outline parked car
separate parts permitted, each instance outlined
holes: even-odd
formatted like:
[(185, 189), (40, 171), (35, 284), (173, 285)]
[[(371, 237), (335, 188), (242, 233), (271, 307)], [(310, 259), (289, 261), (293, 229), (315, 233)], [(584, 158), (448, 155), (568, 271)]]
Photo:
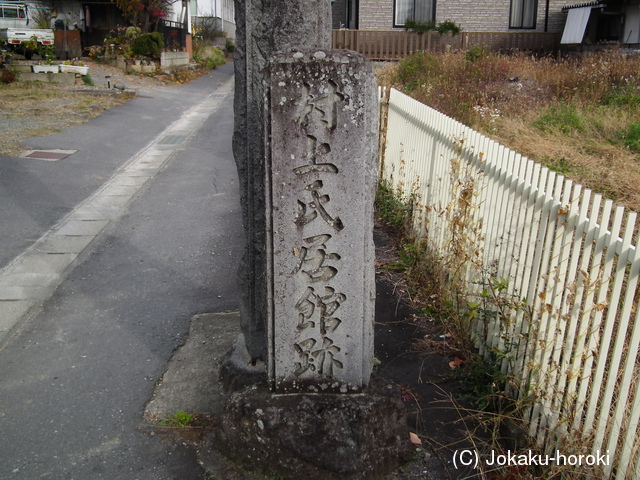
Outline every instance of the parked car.
[(13, 3), (0, 3), (0, 42), (3, 50), (23, 54), (27, 59), (31, 59), (32, 55), (42, 46), (54, 46), (54, 35), (53, 30), (49, 29), (35, 28), (30, 28), (31, 20), (29, 16), (29, 10), (27, 4)]

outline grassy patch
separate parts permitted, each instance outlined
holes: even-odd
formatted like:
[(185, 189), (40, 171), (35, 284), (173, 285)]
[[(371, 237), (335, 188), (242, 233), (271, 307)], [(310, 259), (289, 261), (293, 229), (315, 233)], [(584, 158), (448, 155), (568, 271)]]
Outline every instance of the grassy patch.
[(10, 156), (16, 156), (24, 151), (22, 144), (28, 137), (50, 135), (61, 131), (68, 127), (81, 124), (109, 109), (126, 101), (132, 97), (128, 94), (112, 95), (93, 95), (89, 92), (78, 93), (67, 87), (61, 85), (37, 82), (15, 82), (7, 85), (0, 85), (0, 103), (4, 106), (0, 115), (0, 126), (2, 133), (0, 140), (0, 154)]
[(622, 144), (629, 148), (632, 152), (640, 153), (640, 122), (636, 122), (629, 125), (626, 131), (620, 133), (619, 135), (621, 139)]
[(586, 187), (636, 211), (640, 211), (640, 148), (638, 144), (638, 109), (640, 105), (640, 55), (613, 50), (572, 57), (538, 57), (521, 53), (501, 55), (477, 47), (464, 52), (437, 54), (420, 53), (404, 59), (397, 64), (380, 69), (379, 83), (393, 87), (477, 130), (512, 149), (567, 176)]
[(626, 87), (618, 87), (614, 88), (603, 97), (603, 104), (608, 106), (623, 107), (640, 107), (640, 91), (638, 87), (624, 86)]
[(564, 105), (560, 104), (549, 107), (541, 116), (532, 123), (532, 126), (544, 132), (555, 132), (568, 135), (578, 132), (582, 132), (585, 128), (584, 123), (584, 119), (574, 106), (570, 105)]

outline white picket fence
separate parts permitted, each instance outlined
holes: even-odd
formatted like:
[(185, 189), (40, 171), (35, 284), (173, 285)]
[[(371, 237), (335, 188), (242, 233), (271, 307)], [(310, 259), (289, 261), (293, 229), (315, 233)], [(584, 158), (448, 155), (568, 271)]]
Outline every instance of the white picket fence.
[(465, 278), (470, 301), (480, 303), (493, 289), (498, 297), (508, 299), (499, 318), (479, 316), (474, 329), (481, 351), (504, 353), (503, 370), (521, 381), (515, 395), (532, 401), (526, 417), (530, 434), (548, 453), (558, 450), (564, 454), (607, 455), (608, 464), (594, 478), (640, 479), (640, 384), (639, 380), (640, 310), (637, 305), (640, 262), (637, 248), (636, 214), (536, 163), (393, 89), (381, 93), (381, 106), (389, 110), (381, 148), (380, 176), (399, 192), (415, 199), (414, 230), (445, 257), (454, 244), (464, 246), (456, 236), (466, 236), (468, 255), (464, 272), (455, 272), (456, 278)]

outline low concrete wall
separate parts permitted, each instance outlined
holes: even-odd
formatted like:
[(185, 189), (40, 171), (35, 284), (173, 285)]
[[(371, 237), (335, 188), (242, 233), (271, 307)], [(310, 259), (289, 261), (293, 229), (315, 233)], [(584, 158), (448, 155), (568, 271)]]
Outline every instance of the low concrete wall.
[(30, 64), (8, 64), (7, 67), (22, 74), (25, 73), (33, 73), (32, 65)]
[(183, 66), (187, 66), (190, 62), (189, 57), (189, 53), (185, 51), (186, 52), (161, 52), (161, 56), (160, 63), (162, 68), (167, 68)]
[(47, 83), (76, 84), (76, 73), (38, 73), (20, 72), (18, 78), (19, 81), (41, 81)]

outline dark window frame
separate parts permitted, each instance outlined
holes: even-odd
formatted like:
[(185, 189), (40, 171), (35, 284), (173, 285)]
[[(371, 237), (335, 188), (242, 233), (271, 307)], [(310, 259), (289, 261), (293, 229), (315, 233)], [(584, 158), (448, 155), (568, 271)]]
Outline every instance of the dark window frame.
[[(510, 0), (509, 25), (509, 29), (529, 30), (536, 29), (537, 25), (538, 6), (539, 2), (538, 0)], [(527, 2), (534, 2), (534, 9), (532, 22), (531, 26), (525, 24), (525, 13), (526, 9), (524, 8)], [(522, 4), (522, 11), (521, 15), (519, 19), (519, 25), (515, 25), (512, 23), (514, 4), (517, 2)]]
[[(404, 23), (400, 24), (396, 22), (397, 8), (397, 4), (399, 0), (394, 0), (393, 3), (393, 20), (392, 18), (394, 28), (404, 28), (405, 24)], [(432, 0), (433, 3), (432, 8), (431, 16), (431, 20), (435, 21), (436, 15), (436, 6), (437, 0)], [(413, 1), (414, 7), (414, 13), (415, 11), (415, 4), (422, 0), (409, 0)]]

